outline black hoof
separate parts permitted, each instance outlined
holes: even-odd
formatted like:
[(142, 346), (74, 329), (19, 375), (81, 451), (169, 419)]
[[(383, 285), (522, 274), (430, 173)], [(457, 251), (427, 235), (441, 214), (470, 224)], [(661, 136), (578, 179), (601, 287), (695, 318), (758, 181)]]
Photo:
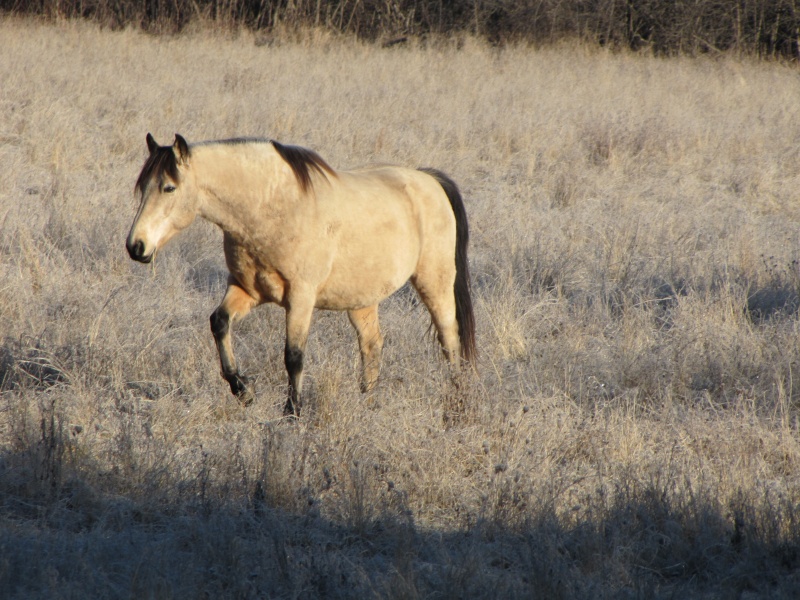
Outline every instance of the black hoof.
[(226, 377), (231, 389), (231, 391), (242, 405), (246, 407), (253, 403), (255, 396), (251, 386), (249, 386), (247, 378), (236, 373), (235, 373)]

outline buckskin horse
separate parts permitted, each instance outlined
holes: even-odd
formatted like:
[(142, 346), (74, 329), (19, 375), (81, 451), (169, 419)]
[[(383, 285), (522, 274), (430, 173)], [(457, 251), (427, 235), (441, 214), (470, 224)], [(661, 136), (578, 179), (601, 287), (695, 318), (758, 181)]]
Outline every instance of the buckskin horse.
[(284, 308), (286, 321), (285, 366), (288, 373), (288, 397), (283, 411), (288, 415), (300, 416), (304, 352), (314, 308), (347, 312), (358, 338), (362, 365), (361, 390), (372, 391), (378, 378), (383, 340), (378, 321), (378, 304), (410, 280), (432, 317), (442, 348), (451, 365), (458, 370), (461, 358), (472, 364), (476, 356), (475, 330), (467, 259), (468, 227), (464, 204), (456, 184), (441, 171), (390, 166), (374, 166), (351, 170), (335, 170), (314, 151), (265, 139), (243, 138), (189, 144), (177, 133), (172, 146), (160, 146), (148, 132), (146, 138), (149, 154), (135, 185), (142, 199), (125, 244), (132, 259), (148, 264), (162, 246), (199, 216), (222, 228), (224, 252), (229, 274), (224, 298), (209, 320), (219, 354), (222, 374), (241, 403), (246, 406), (254, 400), (254, 391), (237, 367), (231, 340), (231, 325), (261, 303), (273, 302)]

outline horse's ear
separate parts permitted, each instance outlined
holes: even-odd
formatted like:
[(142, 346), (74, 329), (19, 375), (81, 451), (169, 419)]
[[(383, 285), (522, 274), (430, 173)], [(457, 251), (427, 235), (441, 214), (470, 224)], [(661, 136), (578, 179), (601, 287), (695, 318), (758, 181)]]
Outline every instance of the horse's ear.
[(189, 156), (190, 152), (188, 144), (184, 138), (180, 135), (176, 133), (175, 136), (175, 140), (173, 146), (173, 150), (179, 163), (186, 162)]
[(149, 132), (146, 137), (146, 141), (149, 151), (151, 155), (155, 153), (159, 146), (158, 144)]

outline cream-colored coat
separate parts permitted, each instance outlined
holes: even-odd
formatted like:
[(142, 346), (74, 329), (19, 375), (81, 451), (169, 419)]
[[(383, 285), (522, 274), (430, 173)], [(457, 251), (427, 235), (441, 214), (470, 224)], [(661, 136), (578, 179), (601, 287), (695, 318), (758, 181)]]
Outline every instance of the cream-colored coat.
[[(457, 225), (452, 204), (440, 181), (426, 172), (391, 165), (335, 172), (312, 152), (292, 166), (269, 141), (237, 141), (188, 145), (178, 135), (173, 147), (160, 147), (148, 136), (151, 158), (170, 162), (171, 156), (156, 153), (173, 152), (176, 170), (154, 168), (148, 181), (139, 181), (143, 201), (127, 239), (132, 258), (147, 261), (173, 236), (198, 215), (218, 225), (224, 232), (224, 252), (230, 275), (226, 295), (211, 319), (223, 372), (233, 391), (247, 404), (253, 396), (236, 367), (230, 340), (229, 324), (245, 316), (256, 305), (270, 301), (286, 308), (287, 336), (286, 364), (290, 377), (290, 395), (286, 411), (299, 411), (303, 353), (314, 308), (347, 311), (358, 333), (363, 363), (363, 390), (373, 389), (378, 376), (382, 340), (377, 317), (377, 304), (410, 280), (430, 311), (449, 360), (458, 362), (459, 341), (455, 294)], [(306, 185), (298, 170), (306, 169)]]

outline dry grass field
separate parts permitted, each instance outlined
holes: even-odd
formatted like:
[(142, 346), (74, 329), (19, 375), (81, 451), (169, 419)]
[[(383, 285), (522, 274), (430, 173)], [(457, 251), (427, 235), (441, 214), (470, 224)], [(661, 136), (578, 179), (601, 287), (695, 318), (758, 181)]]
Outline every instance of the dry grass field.
[[(800, 595), (800, 369), (800, 73), (795, 66), (736, 58), (667, 59), (575, 47), (494, 49), (470, 38), (421, 42), (385, 49), (312, 31), (262, 42), (250, 34), (195, 30), (172, 38), (86, 26), (5, 19), (0, 29), (0, 598), (791, 598)], [(223, 295), (225, 274), (220, 231), (199, 221), (162, 251), (152, 267), (131, 262), (123, 245), (137, 206), (132, 187), (146, 155), (145, 133), (166, 144), (177, 131), (191, 141), (251, 134), (312, 147), (337, 168), (382, 161), (443, 169), (461, 185), (471, 222), (471, 262), (480, 356), (478, 373), (457, 398), (429, 329), (429, 317), (411, 290), (402, 290), (382, 305), (385, 345), (382, 379), (370, 403), (358, 393), (358, 345), (344, 313), (316, 313), (306, 370), (307, 410), (297, 423), (284, 422), (283, 312), (274, 306), (257, 308), (234, 332), (242, 369), (256, 382), (257, 402), (242, 409), (221, 377), (207, 318)]]

